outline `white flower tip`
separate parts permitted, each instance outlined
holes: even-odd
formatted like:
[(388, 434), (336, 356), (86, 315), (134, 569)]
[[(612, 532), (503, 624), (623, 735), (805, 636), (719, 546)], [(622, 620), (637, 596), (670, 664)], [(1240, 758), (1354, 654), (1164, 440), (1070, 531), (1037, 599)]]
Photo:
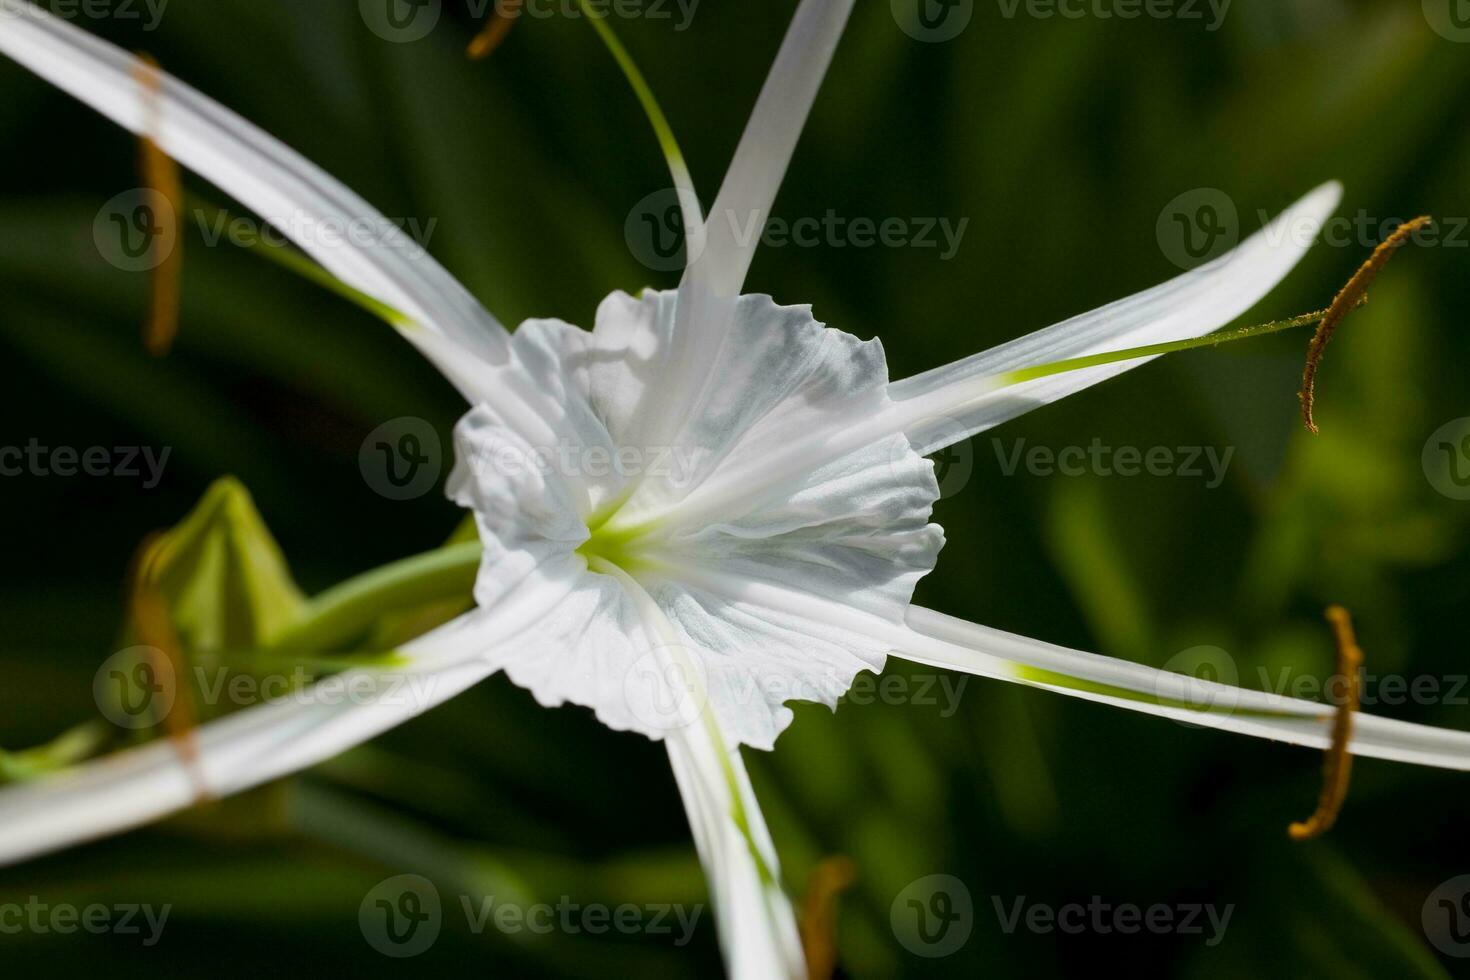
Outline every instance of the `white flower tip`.
[(1295, 226), (1298, 221), (1308, 223), (1319, 229), (1337, 209), (1341, 202), (1344, 191), (1343, 186), (1336, 178), (1325, 182), (1315, 188), (1280, 216), (1279, 221), (1289, 227)]

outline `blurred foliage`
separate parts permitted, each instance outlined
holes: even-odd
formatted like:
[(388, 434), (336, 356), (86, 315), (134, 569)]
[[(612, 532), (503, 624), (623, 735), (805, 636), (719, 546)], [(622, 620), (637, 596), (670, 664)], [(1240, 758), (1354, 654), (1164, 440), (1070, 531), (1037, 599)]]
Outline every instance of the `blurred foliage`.
[[(945, 45), (914, 42), (876, 0), (860, 4), (777, 205), (780, 216), (944, 217), (971, 222), (952, 262), (933, 249), (766, 248), (748, 282), (784, 302), (810, 302), (828, 324), (884, 340), (894, 378), (940, 364), (1137, 290), (1175, 273), (1154, 233), (1164, 204), (1192, 188), (1219, 187), (1239, 206), (1243, 232), (1328, 176), (1345, 181), (1345, 216), (1441, 218), (1441, 243), (1403, 252), (1327, 354), (1316, 440), (1301, 432), (1294, 398), (1306, 335), (1176, 356), (972, 440), (973, 478), (937, 508), (951, 542), (918, 600), (992, 626), (1158, 665), (1201, 644), (1228, 650), (1247, 686), (1331, 673), (1331, 644), (1319, 614), (1330, 601), (1355, 610), (1370, 672), (1442, 679), (1465, 676), (1470, 505), (1438, 494), (1420, 469), (1424, 440), (1466, 406), (1470, 140), (1470, 49), (1433, 33), (1416, 3), (1241, 0), (1216, 33), (1191, 20), (1004, 17), (1005, 5), (978, 2), (970, 29)], [(1438, 882), (1470, 870), (1470, 800), (1458, 775), (1363, 760), (1340, 825), (1325, 841), (1291, 846), (1285, 824), (1310, 812), (1319, 780), (1317, 755), (971, 679), (957, 702), (804, 707), (774, 754), (749, 758), (794, 893), (824, 855), (850, 855), (860, 878), (839, 904), (838, 949), (844, 975), (1072, 976), (1111, 960), (1147, 976), (1441, 976), (1454, 968), (1423, 941), (1419, 908)], [(226, 474), (248, 486), (307, 594), (445, 541), (462, 517), (439, 493), (403, 503), (377, 496), (357, 472), (358, 446), (382, 421), (413, 414), (447, 435), (462, 405), (409, 347), (363, 312), (242, 252), (189, 238), (181, 336), (170, 359), (150, 360), (139, 343), (147, 281), (106, 264), (91, 241), (97, 209), (137, 181), (131, 137), (5, 62), (0, 250), (1, 445), (172, 447), (164, 480), (4, 478), (0, 746), (37, 746), (93, 716), (92, 674), (119, 643), (129, 562), (146, 534), (175, 524)], [(0, 899), (173, 903), (161, 949), (121, 936), (0, 936), (6, 967), (114, 977), (323, 971), (433, 975), (465, 967), (520, 976), (706, 975), (719, 966), (709, 921), (685, 950), (654, 937), (472, 934), (454, 913), (434, 949), (415, 960), (389, 961), (363, 943), (356, 911), (373, 884), (402, 872), (430, 876), (443, 894), (609, 902), (703, 901), (704, 888), (663, 751), (642, 739), (605, 730), (581, 709), (547, 710), (499, 677), (404, 728), (243, 803), (270, 818), (271, 833), (244, 833), (225, 806), (0, 873)], [(390, 45), (365, 29), (355, 2), (171, 0), (156, 33), (121, 18), (84, 24), (162, 64), (293, 145), (393, 216), (434, 222), (430, 249), (505, 322), (550, 315), (587, 325), (602, 294), (675, 281), (641, 267), (622, 238), (628, 209), (668, 182), (646, 121), (590, 29), (565, 16), (524, 22), (488, 62), (462, 56), (478, 25), (458, 0), (426, 40)], [(618, 29), (664, 104), (708, 200), (734, 147), (794, 4), (703, 0), (686, 32), (670, 21), (619, 21)], [(1005, 934), (993, 904), (1089, 902), (1231, 904), (1231, 927), (1216, 947), (1193, 935)], [(1233, 448), (1227, 479), (1213, 491), (1196, 478), (1007, 475), (1000, 463), (1017, 445), (1084, 446)], [(975, 899), (975, 933), (952, 958), (923, 961), (894, 941), (888, 906), (908, 882), (935, 872), (962, 877)], [(1321, 308), (1377, 240), (1323, 244), (1255, 313), (1258, 320)], [(1470, 728), (1462, 701), (1376, 707), (1404, 719)], [(924, 683), (924, 670), (895, 661), (888, 671)]]

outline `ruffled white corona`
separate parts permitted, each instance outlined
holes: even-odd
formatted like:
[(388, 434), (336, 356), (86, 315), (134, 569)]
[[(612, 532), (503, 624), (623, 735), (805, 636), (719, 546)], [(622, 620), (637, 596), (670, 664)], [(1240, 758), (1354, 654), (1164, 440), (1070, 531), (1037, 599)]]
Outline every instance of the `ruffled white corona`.
[[(697, 505), (704, 496), (753, 472), (790, 446), (794, 434), (864, 427), (892, 410), (882, 347), (814, 322), (807, 307), (780, 307), (764, 296), (744, 296), (736, 304), (727, 343), (713, 362), (710, 381), (665, 445), (638, 442), (652, 432), (639, 424), (669, 385), (659, 353), (669, 348), (677, 293), (646, 292), (639, 299), (617, 292), (601, 304), (591, 333), (558, 321), (530, 321), (513, 335), (516, 360), (581, 423), (557, 446), (532, 446), (488, 405), (472, 408), (455, 430), (457, 463), (448, 485), (455, 500), (475, 513), (485, 550), (475, 598), (488, 609), (529, 575), (570, 584), (566, 596), (516, 642), (491, 654), (496, 664), (548, 706), (569, 702), (593, 708), (604, 723), (657, 738), (691, 719), (670, 698), (705, 699), (730, 741), (768, 749), (793, 717), (785, 702), (804, 699), (834, 706), (860, 670), (881, 671), (889, 644), (869, 634), (767, 608), (709, 586), (712, 574), (789, 589), (902, 625), (915, 583), (933, 567), (944, 537), (928, 517), (939, 491), (929, 464), (899, 431), (805, 471), (795, 483), (722, 497), (729, 505), (713, 515)], [(669, 622), (682, 664), (660, 666), (660, 656), (635, 642), (640, 606), (624, 585), (630, 575)]]

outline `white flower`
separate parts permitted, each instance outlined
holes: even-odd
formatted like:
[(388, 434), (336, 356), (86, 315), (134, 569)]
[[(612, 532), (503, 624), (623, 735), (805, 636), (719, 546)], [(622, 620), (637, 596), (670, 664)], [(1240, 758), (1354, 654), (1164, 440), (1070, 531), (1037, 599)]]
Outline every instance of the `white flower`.
[[(474, 611), (405, 648), (423, 697), (390, 696), (383, 676), (359, 669), (320, 682), (306, 695), (252, 709), (203, 726), (191, 766), (159, 742), (0, 794), (0, 863), (151, 821), (195, 802), (200, 780), (214, 796), (238, 791), (330, 758), (502, 669), (545, 704), (585, 704), (608, 725), (665, 740), (715, 898), (727, 961), (736, 976), (799, 975), (803, 970), (793, 914), (779, 886), (779, 865), (741, 762), (740, 745), (769, 749), (792, 718), (786, 700), (837, 701), (860, 670), (881, 671), (887, 653), (1205, 725), (1317, 747), (1330, 744), (1330, 706), (1224, 687), (1006, 634), (910, 605), (914, 584), (935, 565), (943, 534), (927, 520), (938, 488), (924, 455), (1144, 362), (1145, 357), (1007, 385), (1005, 372), (1083, 355), (1202, 335), (1245, 313), (1293, 267), (1340, 195), (1335, 183), (1319, 188), (1229, 255), (1148, 291), (918, 377), (890, 384), (881, 346), (820, 325), (808, 310), (741, 293), (755, 244), (736, 233), (768, 212), (853, 0), (803, 0), (780, 52), (678, 291), (607, 297), (590, 333), (558, 321), (529, 321), (511, 335), (431, 258), (389, 237), (371, 243), (312, 233), (324, 221), (389, 227), (368, 204), (272, 138), (171, 77), (150, 97), (135, 59), (20, 0), (0, 0), (0, 50), (135, 132), (145, 127), (164, 150), (278, 226), (340, 280), (404, 315), (396, 326), (453, 381), (472, 406), (457, 428), (452, 497), (475, 514), (484, 547)], [(1358, 718), (1352, 752), (1437, 766), (1470, 769), (1470, 735), (1363, 717)], [(680, 186), (686, 212), (698, 209), (687, 181)]]

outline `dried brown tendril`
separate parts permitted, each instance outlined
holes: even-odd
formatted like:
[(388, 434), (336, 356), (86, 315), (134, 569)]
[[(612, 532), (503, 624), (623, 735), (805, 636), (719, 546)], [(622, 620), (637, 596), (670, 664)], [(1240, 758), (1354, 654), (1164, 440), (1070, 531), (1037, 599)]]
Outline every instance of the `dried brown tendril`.
[(809, 980), (826, 980), (832, 976), (836, 968), (835, 932), (837, 900), (840, 893), (849, 888), (857, 880), (857, 869), (853, 861), (845, 856), (832, 856), (824, 859), (813, 869), (802, 904), (802, 935)]
[(487, 57), (495, 51), (505, 39), (519, 18), (524, 0), (496, 0), (494, 11), (482, 30), (471, 41), (466, 51), (470, 58), (478, 60)]
[(1337, 646), (1337, 675), (1342, 678), (1344, 689), (1333, 723), (1331, 743), (1324, 759), (1322, 788), (1316, 810), (1306, 821), (1291, 823), (1288, 833), (1293, 840), (1304, 841), (1317, 837), (1332, 827), (1342, 807), (1349, 787), (1352, 759), (1349, 749), (1352, 733), (1354, 713), (1359, 709), (1361, 694), (1360, 668), (1363, 662), (1363, 654), (1357, 643), (1350, 615), (1342, 606), (1332, 606), (1326, 612), (1326, 618), (1333, 628)]
[[(150, 193), (152, 208), (153, 249), (166, 249), (152, 270), (150, 310), (142, 332), (145, 349), (156, 357), (169, 353), (177, 333), (182, 282), (183, 254), (181, 229), (182, 187), (178, 165), (159, 145), (158, 137), (161, 127), (163, 75), (156, 61), (147, 55), (140, 55), (142, 63), (135, 76), (144, 93), (145, 116), (140, 138), (140, 170), (143, 183)], [(172, 224), (172, 235), (164, 233), (161, 222)]]
[(1315, 334), (1310, 343), (1300, 394), (1304, 423), (1307, 429), (1315, 435), (1319, 431), (1314, 415), (1316, 377), (1326, 348), (1336, 330), (1348, 313), (1366, 300), (1366, 290), (1395, 252), (1416, 232), (1430, 223), (1432, 219), (1428, 216), (1421, 216), (1409, 222), (1402, 224), (1379, 245), (1336, 296), (1319, 323)]
[(184, 651), (165, 598), (159, 586), (158, 561), (162, 552), (160, 535), (155, 534), (146, 539), (140, 547), (134, 561), (130, 602), (132, 622), (140, 643), (148, 650), (154, 676), (173, 688), (169, 710), (159, 720), (195, 784), (196, 796), (201, 801), (211, 798), (199, 761), (198, 743), (195, 734), (197, 722), (190, 688), (186, 681), (186, 668)]

